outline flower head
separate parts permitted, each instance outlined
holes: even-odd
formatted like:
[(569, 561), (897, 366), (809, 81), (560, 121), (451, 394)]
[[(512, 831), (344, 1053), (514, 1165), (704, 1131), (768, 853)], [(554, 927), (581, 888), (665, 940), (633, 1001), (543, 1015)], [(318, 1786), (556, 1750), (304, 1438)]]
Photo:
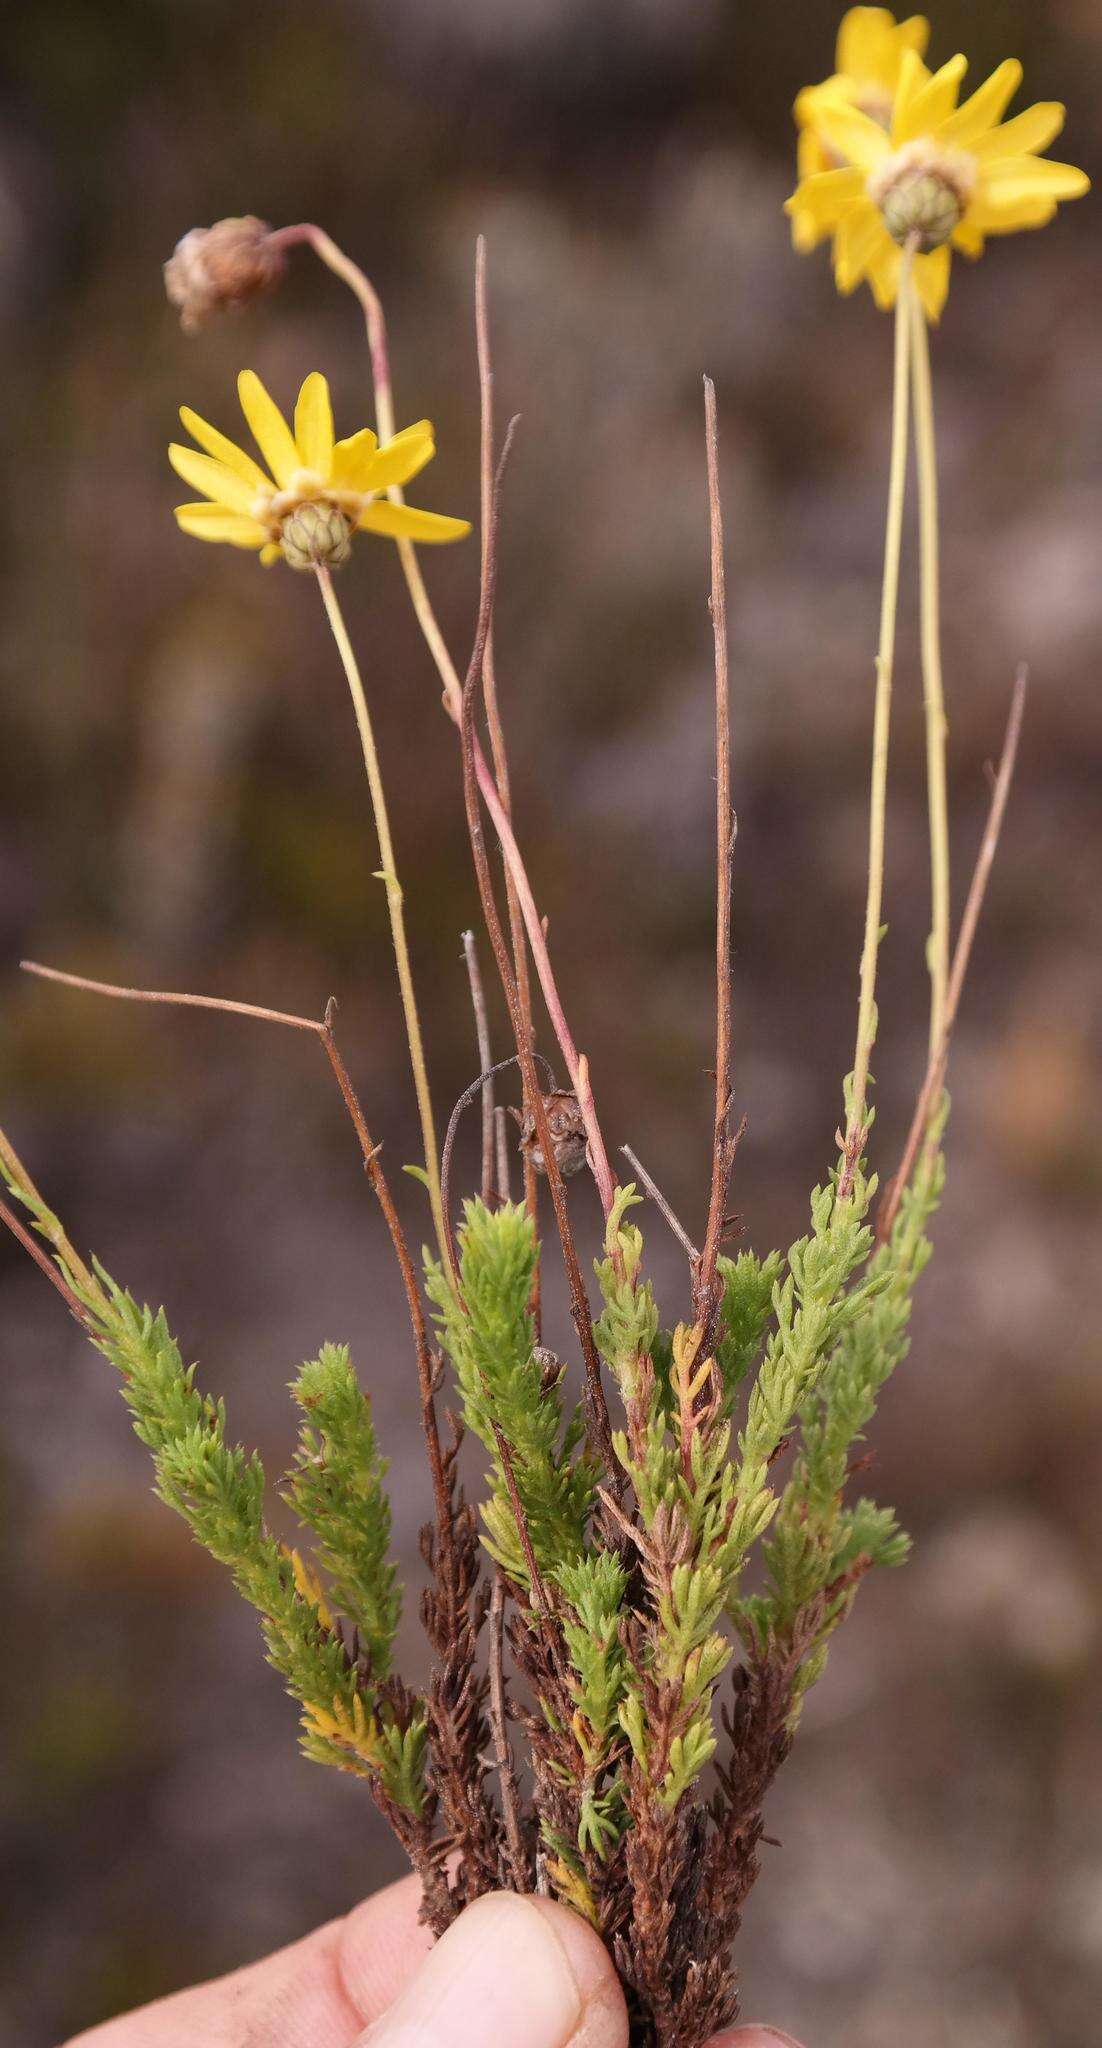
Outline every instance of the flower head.
[(184, 331), (193, 332), (219, 312), (239, 307), (274, 287), (281, 278), (286, 260), (267, 223), (253, 216), (222, 219), (209, 228), (193, 228), (178, 242), (171, 259), (164, 266), (165, 287), (170, 302), (179, 308)]
[[(890, 11), (881, 7), (859, 6), (851, 8), (842, 19), (837, 40), (835, 73), (818, 86), (806, 88), (796, 99), (794, 114), (799, 129), (798, 166), (800, 180), (839, 166), (840, 158), (819, 130), (819, 113), (832, 104), (855, 107), (887, 129), (891, 122), (904, 56), (911, 50), (924, 57), (930, 34), (930, 23), (919, 15), (898, 24)], [(793, 210), (793, 240), (800, 252), (812, 250), (827, 234), (813, 210)]]
[(948, 292), (953, 248), (974, 259), (982, 255), (987, 237), (1047, 225), (1061, 201), (1083, 196), (1091, 187), (1085, 172), (1041, 156), (1063, 129), (1066, 109), (1057, 102), (1039, 103), (1007, 121), (1004, 116), (1023, 79), (1020, 63), (1008, 59), (963, 105), (957, 104), (967, 61), (959, 55), (932, 74), (914, 48), (904, 51), (891, 119), (885, 124), (839, 94), (824, 92), (814, 107), (815, 134), (833, 154), (833, 167), (806, 175), (787, 207), (807, 238), (833, 236), (837, 285), (846, 294), (867, 280), (880, 307), (892, 306), (897, 296), (904, 247), (915, 249), (915, 283), (928, 318), (939, 318)]
[(282, 556), (294, 568), (338, 567), (347, 558), (354, 530), (428, 543), (456, 541), (471, 531), (468, 522), (389, 502), (384, 495), (389, 487), (407, 483), (432, 459), (435, 451), (432, 423), (421, 420), (381, 446), (370, 428), (335, 442), (328, 382), (318, 371), (305, 378), (296, 403), (293, 432), (256, 374), (246, 369), (237, 380), (242, 409), (267, 469), (186, 406), (179, 416), (199, 448), (170, 445), (169, 458), (175, 471), (205, 498), (175, 508), (180, 529), (196, 537), (258, 551), (266, 564)]

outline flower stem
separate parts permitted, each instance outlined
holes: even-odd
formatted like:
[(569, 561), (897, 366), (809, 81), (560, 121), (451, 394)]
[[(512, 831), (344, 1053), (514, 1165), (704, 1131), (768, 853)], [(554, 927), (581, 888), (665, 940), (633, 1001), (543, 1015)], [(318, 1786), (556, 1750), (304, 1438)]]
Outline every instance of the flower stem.
[[(544, 929), (512, 826), (507, 787), (502, 790), (475, 734), (474, 755), (478, 787), (492, 818), (519, 908), (548, 1011), (586, 1127), (592, 1171), (606, 1217), (610, 1210), (616, 1185), (601, 1131), (587, 1066), (573, 1039), (556, 983)], [(271, 239), (282, 249), (304, 244), (352, 291), (363, 311), (371, 360), (378, 434), (383, 443), (394, 436), (395, 419), (385, 317), (381, 300), (366, 275), (317, 224), (304, 223), (278, 230)], [(435, 615), (413, 543), (399, 537), (396, 546), (414, 612), (443, 684), (445, 708), (458, 728), (461, 722), (462, 684)], [(387, 495), (392, 502), (403, 503), (402, 488), (391, 485)]]
[(913, 395), (920, 505), (921, 563), (921, 635), (926, 731), (932, 903), (932, 917), (928, 959), (931, 981), (930, 1052), (938, 1047), (944, 1030), (950, 966), (950, 863), (947, 794), (947, 727), (943, 682), (941, 646), (939, 517), (936, 439), (928, 327), (923, 308), (915, 295), (912, 304), (913, 342)]
[(867, 1131), (866, 1112), (870, 1062), (877, 1026), (875, 994), (882, 921), (888, 757), (908, 451), (913, 250), (908, 246), (901, 266), (896, 313), (892, 442), (875, 704), (870, 818), (868, 886), (856, 1045), (849, 1093), (845, 1157), (839, 1193), (848, 1194)]
[(423, 1141), (426, 1179), (434, 1227), (444, 1267), (454, 1281), (454, 1272), (442, 1204), (438, 1148), (422, 1036), (414, 989), (405, 928), (403, 892), (396, 869), (395, 856), (376, 745), (360, 671), (328, 570), (319, 566), (316, 573), (331, 630), (341, 658), (352, 699), (363, 752), (381, 857), (380, 879), (384, 882)]

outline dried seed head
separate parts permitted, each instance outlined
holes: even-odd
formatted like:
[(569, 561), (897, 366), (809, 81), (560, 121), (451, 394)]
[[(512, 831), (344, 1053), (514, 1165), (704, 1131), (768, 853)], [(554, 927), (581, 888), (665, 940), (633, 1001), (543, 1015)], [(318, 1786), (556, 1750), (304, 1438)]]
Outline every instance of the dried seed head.
[(285, 264), (284, 254), (273, 242), (270, 226), (254, 216), (224, 219), (207, 228), (194, 228), (179, 241), (171, 258), (164, 266), (166, 292), (171, 303), (179, 308), (184, 331), (193, 332), (216, 314), (240, 306), (279, 283)]
[[(587, 1135), (584, 1121), (576, 1095), (572, 1091), (557, 1090), (545, 1095), (544, 1101), (555, 1160), (564, 1178), (580, 1171), (586, 1162)], [(531, 1161), (537, 1172), (546, 1172), (545, 1160), (534, 1118), (525, 1115), (521, 1129), (521, 1148)]]
[(975, 161), (957, 152), (940, 152), (921, 140), (904, 148), (887, 160), (870, 183), (870, 195), (879, 207), (890, 236), (903, 247), (913, 240), (919, 254), (929, 254), (949, 241), (962, 219), (976, 183)]
[(336, 568), (348, 561), (351, 550), (352, 523), (333, 505), (321, 501), (301, 503), (286, 516), (282, 523), (280, 534), (284, 557), (290, 567), (301, 570), (311, 570), (321, 567)]

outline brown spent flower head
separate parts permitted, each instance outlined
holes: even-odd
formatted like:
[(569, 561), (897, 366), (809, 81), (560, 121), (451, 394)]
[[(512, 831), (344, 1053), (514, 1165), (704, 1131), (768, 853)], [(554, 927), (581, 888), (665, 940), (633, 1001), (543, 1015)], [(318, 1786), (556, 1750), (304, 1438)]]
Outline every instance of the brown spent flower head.
[(273, 241), (270, 225), (254, 216), (225, 218), (208, 228), (193, 228), (177, 244), (172, 257), (164, 266), (165, 287), (170, 302), (180, 309), (182, 328), (193, 333), (216, 314), (239, 307), (279, 284), (285, 265), (284, 253)]
[[(568, 1177), (578, 1173), (586, 1162), (587, 1136), (584, 1118), (576, 1095), (572, 1091), (555, 1090), (545, 1096), (544, 1100), (555, 1159), (563, 1176)], [(546, 1164), (533, 1117), (526, 1115), (521, 1124), (521, 1149), (531, 1161), (537, 1172), (546, 1173)]]

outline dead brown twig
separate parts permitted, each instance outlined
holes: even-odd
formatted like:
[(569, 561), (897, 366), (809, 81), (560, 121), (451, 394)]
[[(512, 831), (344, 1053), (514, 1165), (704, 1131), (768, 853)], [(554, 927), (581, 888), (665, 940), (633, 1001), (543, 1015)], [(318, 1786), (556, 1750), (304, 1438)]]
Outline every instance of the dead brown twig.
[(494, 1094), (491, 1070), (492, 1058), (485, 996), (474, 935), (469, 929), (462, 935), (473, 1009), (480, 1066), (483, 1077), (481, 1092), (482, 1137), (481, 1200), (487, 1205), (492, 1201), (495, 1190)]
[(92, 1327), (89, 1313), (69, 1286), (57, 1265), (7, 1204), (0, 1198), (0, 1220), (30, 1256), (61, 1295), (75, 1320), (87, 1333)]
[(504, 1615), (507, 1587), (503, 1574), (498, 1570), (494, 1579), (489, 1616), (489, 1662), (490, 1722), (495, 1744), (505, 1832), (513, 1883), (519, 1893), (531, 1889), (520, 1818), (520, 1800), (509, 1737), (504, 1678)]
[(620, 1149), (622, 1154), (628, 1161), (637, 1177), (663, 1216), (671, 1231), (686, 1252), (691, 1263), (695, 1266), (699, 1263), (701, 1254), (688, 1235), (676, 1214), (658, 1186), (631, 1147), (625, 1144)]
[(446, 1570), (451, 1540), (450, 1515), (433, 1394), (433, 1374), (426, 1324), (410, 1250), (360, 1102), (332, 1030), (337, 1005), (331, 999), (323, 1021), (231, 999), (183, 992), (150, 991), (111, 984), (25, 960), (22, 969), (36, 977), (105, 997), (155, 1005), (197, 1008), (218, 1011), (313, 1033), (321, 1040), (361, 1148), (364, 1168), (384, 1216), (403, 1279), (417, 1355), (423, 1424), (442, 1553)]
[(148, 1004), (209, 1009), (275, 1023), (324, 1036), (325, 1026), (314, 1019), (229, 999), (178, 992), (154, 991), (110, 984), (28, 960), (20, 962), (21, 970), (35, 977), (115, 999)]
[[(494, 479), (494, 381), (490, 338), (485, 237), (479, 234), (476, 246), (475, 285), (476, 344), (480, 389), (480, 489), (483, 561), (487, 540)], [(504, 817), (512, 824), (512, 805), (508, 757), (497, 692), (493, 623), (491, 618), (483, 660), (483, 693), (494, 775)], [(532, 1044), (536, 1042), (527, 941), (518, 891), (511, 867), (505, 861), (504, 870), (507, 909), (519, 1006)], [(525, 1155), (523, 1165), (525, 1200), (535, 1230), (537, 1225), (537, 1175), (533, 1162)], [(538, 1340), (541, 1320), (540, 1277), (537, 1228), (537, 1261), (533, 1278), (532, 1311)], [(525, 1099), (525, 1113), (534, 1117), (534, 1105)]]
[(695, 1275), (695, 1313), (704, 1333), (705, 1349), (709, 1348), (717, 1307), (717, 1262), (732, 1167), (739, 1137), (731, 1133), (731, 897), (733, 853), (737, 824), (731, 805), (729, 663), (723, 517), (719, 473), (719, 441), (715, 386), (709, 377), (704, 383), (711, 555), (711, 611), (715, 656), (716, 812), (716, 1023), (715, 1104), (710, 1201), (705, 1239)]
[[(463, 1113), (474, 1100), (496, 1076), (521, 1063), (519, 1056), (514, 1054), (494, 1063), (483, 1070), (458, 1098), (450, 1115), (441, 1156), (441, 1181), (443, 1209), (453, 1267), (458, 1275), (458, 1254), (450, 1211), (451, 1189), (451, 1167), (458, 1127)], [(550, 1078), (550, 1085), (554, 1087), (554, 1076), (548, 1062), (540, 1054), (533, 1054), (534, 1059), (538, 1061)]]
[(474, 699), (480, 681), (487, 635), (492, 620), (496, 583), (501, 481), (509, 456), (517, 420), (510, 423), (496, 471), (482, 571), (479, 613), (473, 649), (462, 693), (460, 727), (463, 750), (463, 783), (469, 835), (484, 918), (507, 1004), (528, 1099), (532, 1105), (539, 1144), (542, 1151), (568, 1279), (572, 1314), (584, 1358), (589, 1433), (610, 1477), (617, 1471), (593, 1327), (569, 1214), (563, 1178), (556, 1159), (544, 1097), (536, 1076), (535, 1058), (495, 897), (483, 829), (475, 761)]
[(994, 785), (987, 823), (974, 871), (950, 975), (942, 1034), (928, 1065), (899, 1168), (886, 1190), (877, 1219), (877, 1240), (881, 1245), (889, 1239), (926, 1130), (943, 1087), (952, 1037), (986, 893), (1002, 829), (1018, 752), (1028, 686), (1028, 673), (1023, 666), (1016, 679), (1000, 762)]

